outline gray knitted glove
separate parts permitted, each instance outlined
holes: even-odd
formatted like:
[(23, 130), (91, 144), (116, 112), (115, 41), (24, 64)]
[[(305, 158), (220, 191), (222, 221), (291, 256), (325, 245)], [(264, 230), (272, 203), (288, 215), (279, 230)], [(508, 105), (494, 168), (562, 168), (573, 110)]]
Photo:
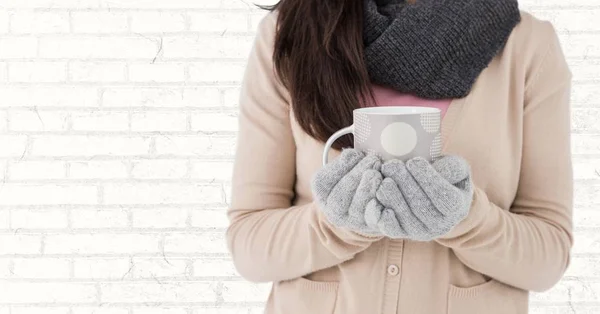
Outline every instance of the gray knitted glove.
[(349, 229), (362, 235), (372, 236), (381, 235), (377, 228), (370, 228), (365, 221), (365, 212), (367, 208), (380, 208), (381, 204), (377, 205), (376, 192), (383, 179), (380, 172), (381, 162), (380, 158), (374, 155), (367, 155), (363, 152), (355, 149), (344, 149), (339, 157), (325, 166), (317, 172), (312, 181), (312, 190), (315, 198), (327, 219), (332, 225)]
[(444, 156), (431, 164), (423, 158), (414, 158), (404, 163), (398, 160), (388, 161), (382, 165), (381, 171), (385, 178), (377, 192), (377, 198), (383, 206), (381, 210), (367, 213), (367, 223), (370, 228), (378, 227), (384, 235), (393, 238), (403, 238), (418, 241), (430, 241), (447, 233), (455, 226), (466, 217), (470, 209), (473, 192), (469, 165), (463, 158), (456, 156)]

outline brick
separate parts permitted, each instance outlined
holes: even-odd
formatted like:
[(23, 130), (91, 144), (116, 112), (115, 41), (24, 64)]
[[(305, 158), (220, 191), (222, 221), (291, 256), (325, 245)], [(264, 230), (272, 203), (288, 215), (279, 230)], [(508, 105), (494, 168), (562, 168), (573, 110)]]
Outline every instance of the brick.
[(588, 208), (584, 207), (580, 207), (575, 208), (574, 213), (573, 221), (575, 226), (582, 227), (596, 227), (600, 225), (600, 213), (597, 209), (597, 204), (593, 204)]
[(65, 307), (47, 307), (49, 306), (44, 307), (22, 306), (23, 307), (17, 306), (13, 306), (11, 314), (70, 314), (69, 308)]
[[(12, 259), (8, 258), (0, 258), (0, 279), (6, 279), (11, 278), (13, 277), (13, 273), (11, 267), (12, 263)], [(0, 314), (3, 314), (2, 309), (2, 307), (0, 307)]]
[(149, 88), (135, 87), (131, 88), (127, 87), (109, 88), (103, 92), (102, 106), (107, 107), (181, 107), (181, 90), (178, 88)]
[(111, 306), (110, 308), (102, 307), (84, 307), (82, 308), (78, 307), (71, 308), (72, 314), (129, 314), (129, 310), (126, 308), (116, 308)]
[(183, 101), (182, 105), (188, 107), (203, 107), (201, 108), (219, 107), (221, 102), (221, 98), (220, 93), (218, 89), (213, 87), (201, 87), (197, 88), (187, 88), (183, 90)]
[(575, 154), (600, 154), (600, 135), (578, 134), (572, 134), (571, 138), (572, 140), (572, 152)]
[(178, 233), (165, 236), (164, 247), (165, 252), (174, 253), (194, 253), (201, 252), (206, 254), (215, 253), (228, 253), (223, 232), (205, 232), (203, 233), (198, 233), (190, 234)]
[[(531, 12), (535, 16), (540, 19), (549, 21), (553, 24), (557, 31), (567, 31), (571, 32), (576, 31), (596, 31), (600, 30), (600, 26), (597, 22), (600, 17), (600, 10), (596, 9), (586, 10), (587, 9), (575, 10), (539, 9)], [(582, 5), (584, 4), (578, 3), (576, 5)]]
[(83, 279), (119, 279), (130, 278), (131, 266), (129, 258), (75, 258), (73, 265), (73, 272), (74, 278)]
[(175, 63), (163, 63), (159, 64), (155, 63), (156, 64), (131, 64), (129, 67), (129, 80), (136, 82), (180, 82), (184, 81), (184, 65)]
[(596, 33), (562, 33), (558, 35), (561, 42), (561, 46), (567, 58), (578, 57), (596, 57), (600, 56), (600, 46), (596, 44), (600, 39), (600, 35)]
[(108, 204), (179, 204), (192, 203), (196, 204), (201, 203), (217, 203), (222, 201), (222, 192), (220, 186), (177, 183), (132, 183), (128, 184), (105, 184), (104, 193), (104, 201)]
[(216, 302), (216, 294), (212, 283), (198, 282), (159, 282), (151, 281), (149, 282), (113, 282), (100, 284), (101, 295), (101, 302), (120, 302), (133, 303), (149, 302), (153, 303), (174, 302)]
[(69, 113), (65, 112), (49, 111), (33, 109), (31, 110), (12, 110), (8, 112), (8, 128), (12, 131), (33, 131), (37, 132), (42, 131), (64, 131), (68, 130), (69, 124)]
[(247, 58), (250, 52), (254, 37), (248, 36), (239, 36), (222, 37), (218, 35), (210, 36), (184, 36), (168, 37), (164, 39), (163, 46), (163, 56), (166, 58)]
[(244, 62), (229, 61), (225, 62), (199, 62), (190, 64), (189, 69), (190, 80), (195, 82), (228, 83), (233, 82), (237, 83), (241, 82), (246, 66)]
[[(5, 282), (0, 287), (0, 292), (3, 302), (12, 303), (84, 303), (96, 301), (96, 291), (94, 284), (84, 283), (50, 283), (28, 282)], [(48, 313), (44, 311), (43, 313)]]
[(600, 180), (600, 159), (591, 159), (573, 158), (573, 164), (574, 178), (577, 180), (588, 180), (593, 179)]
[(569, 302), (569, 304), (560, 306), (548, 305), (538, 304), (534, 303), (529, 306), (529, 314), (565, 314), (569, 313), (584, 314), (596, 314), (600, 310), (600, 306), (580, 304), (576, 302)]
[(532, 293), (530, 298), (532, 302), (564, 302), (569, 301), (576, 302), (580, 301), (591, 302), (597, 302), (600, 300), (600, 296), (595, 292), (600, 290), (600, 282), (568, 281), (564, 280), (560, 282), (550, 290), (542, 294), (536, 293)]
[(204, 180), (231, 180), (233, 168), (233, 162), (203, 161), (192, 161), (192, 170), (191, 174), (192, 178), (196, 178)]
[(43, 8), (41, 9), (54, 8), (98, 8), (100, 2), (105, 0), (62, 0), (58, 1), (54, 0), (29, 0), (25, 1), (19, 0), (2, 0), (3, 7), (8, 8)]
[[(192, 314), (260, 314), (264, 313), (264, 307), (256, 308), (258, 307), (252, 307), (248, 305), (242, 303), (238, 306), (240, 307), (225, 306), (211, 307), (207, 308), (205, 307), (192, 310)], [(256, 309), (256, 311), (253, 310)]]
[(191, 116), (191, 125), (192, 131), (210, 132), (221, 131), (225, 131), (234, 132), (238, 130), (238, 118), (235, 113), (193, 113)]
[(116, 12), (103, 12), (94, 11), (90, 12), (72, 12), (71, 15), (72, 16), (73, 32), (78, 33), (118, 33), (127, 32), (129, 28), (126, 13)]
[(6, 62), (0, 62), (0, 82), (4, 82), (8, 81), (8, 66)]
[(159, 208), (157, 209), (154, 208), (150, 209), (133, 209), (132, 212), (133, 228), (185, 228), (188, 215), (188, 209), (182, 208)]
[(600, 60), (594, 59), (583, 59), (581, 60), (569, 60), (569, 65), (574, 77), (575, 82), (582, 81), (596, 80), (597, 76), (600, 71)]
[(148, 278), (146, 279), (161, 278), (187, 277), (186, 273), (187, 271), (187, 261), (184, 259), (166, 257), (166, 258), (161, 257), (155, 258), (143, 258), (133, 258), (133, 278)]
[(156, 137), (156, 150), (159, 155), (195, 156), (205, 156), (209, 155), (228, 156), (232, 156), (235, 150), (236, 140), (233, 136), (200, 135), (186, 136), (169, 136)]
[(7, 254), (41, 254), (41, 237), (37, 235), (26, 235), (14, 233), (15, 234), (0, 234), (0, 255)]
[(565, 276), (572, 277), (578, 277), (583, 279), (587, 277), (594, 277), (596, 278), (600, 276), (600, 257), (593, 257), (577, 256), (571, 258), (570, 264), (566, 273)]
[(14, 209), (11, 214), (11, 224), (13, 229), (62, 229), (67, 227), (68, 223), (67, 212), (61, 209), (26, 209), (22, 210), (18, 209)]
[(244, 12), (194, 12), (188, 14), (191, 23), (190, 28), (191, 31), (202, 32), (216, 32), (220, 33), (231, 32), (246, 32), (248, 29), (248, 13)]
[(577, 108), (572, 110), (572, 130), (579, 133), (600, 133), (600, 109), (592, 108)]
[(90, 107), (98, 105), (98, 92), (96, 88), (70, 86), (68, 87), (9, 87), (0, 86), (0, 100), (1, 98), (0, 107)]
[(145, 132), (174, 131), (185, 131), (187, 128), (187, 113), (183, 112), (164, 112), (136, 112), (132, 114), (131, 127), (132, 131)]
[(9, 63), (9, 81), (16, 82), (62, 82), (66, 81), (66, 62), (42, 62), (36, 61), (34, 62), (15, 62)]
[(573, 107), (600, 107), (600, 88), (598, 88), (598, 84), (594, 83), (589, 84), (581, 83), (572, 86), (571, 103)]
[(238, 277), (240, 276), (236, 270), (233, 262), (229, 259), (226, 260), (222, 259), (201, 258), (193, 262), (193, 277)]
[(152, 307), (154, 308), (133, 308), (132, 314), (188, 314), (187, 310), (185, 309), (169, 308), (156, 307)]
[(50, 258), (43, 258), (37, 257), (35, 258), (19, 258), (13, 259), (14, 266), (13, 271), (13, 278), (43, 279), (54, 279), (69, 278), (70, 264), (68, 259)]
[(65, 12), (46, 12), (24, 11), (15, 11), (12, 15), (10, 24), (11, 32), (16, 33), (29, 33), (33, 34), (46, 33), (69, 33), (69, 15)]
[(187, 161), (183, 160), (137, 160), (132, 162), (132, 176), (135, 178), (150, 179), (163, 178), (183, 178), (187, 172)]
[(93, 204), (97, 202), (97, 188), (93, 186), (83, 186), (79, 184), (68, 185), (68, 184), (61, 185), (49, 183), (36, 185), (30, 184), (5, 184), (0, 192), (0, 205), (37, 205), (82, 204)]
[(38, 45), (38, 39), (31, 37), (8, 37), (4, 38), (0, 38), (0, 59), (9, 59), (32, 58), (36, 57), (37, 53)]
[(72, 129), (76, 131), (127, 131), (129, 128), (129, 113), (121, 111), (95, 111), (91, 112), (73, 112), (71, 115), (72, 125)]
[(250, 9), (250, 4), (244, 1), (234, 0), (214, 0), (208, 1), (186, 0), (154, 1), (156, 0), (137, 0), (133, 2), (129, 0), (104, 0), (104, 2), (112, 8), (146, 9), (210, 9), (233, 8), (243, 8)]
[(128, 213), (126, 209), (120, 208), (103, 208), (99, 209), (76, 209), (71, 211), (71, 220), (72, 228), (127, 228), (129, 225)]
[(0, 209), (0, 229), (9, 229), (10, 227), (10, 213), (8, 209)]
[(575, 239), (572, 250), (573, 254), (595, 254), (600, 253), (600, 233), (596, 232), (592, 230), (588, 230), (584, 231), (575, 231)]
[(11, 180), (59, 179), (66, 178), (66, 164), (62, 161), (21, 161), (17, 160), (15, 161), (9, 161), (10, 176)]
[(216, 210), (202, 210), (204, 209), (193, 210), (191, 213), (191, 223), (193, 227), (204, 228), (220, 228), (225, 229), (229, 224), (226, 213), (226, 208)]
[(127, 170), (127, 165), (126, 161), (112, 160), (108, 161), (98, 160), (91, 160), (89, 161), (73, 161), (69, 163), (69, 178), (78, 179), (122, 179), (128, 177)]
[(231, 88), (224, 91), (224, 106), (227, 107), (239, 107), (240, 94), (241, 92), (240, 88)]
[(574, 197), (576, 205), (581, 205), (600, 204), (600, 185), (594, 184), (588, 184), (584, 185), (580, 184), (576, 184), (574, 188)]
[[(7, 33), (9, 30), (9, 16), (8, 12), (3, 10), (4, 11), (0, 11), (0, 34)], [(0, 313), (2, 313), (1, 310)]]
[(124, 254), (147, 253), (154, 253), (158, 252), (159, 246), (159, 239), (158, 235), (150, 234), (61, 234), (59, 235), (47, 235), (45, 241), (45, 253), (50, 254)]
[(180, 32), (185, 30), (185, 18), (183, 13), (159, 12), (136, 12), (131, 15), (131, 24), (132, 32), (138, 32), (142, 33), (147, 32)]
[(125, 81), (126, 75), (126, 63), (120, 62), (73, 62), (68, 65), (70, 81), (78, 82), (120, 82)]
[(142, 137), (116, 136), (113, 135), (109, 136), (65, 136), (42, 135), (33, 137), (32, 136), (31, 155), (54, 156), (85, 156), (114, 155), (122, 156), (129, 155), (144, 155), (148, 153), (150, 141), (148, 138)]
[(258, 284), (242, 281), (228, 281), (223, 283), (222, 294), (223, 300), (226, 302), (264, 302), (268, 297), (270, 290), (271, 284)]
[[(159, 40), (147, 37), (132, 36), (116, 37), (95, 37), (91, 36), (61, 37), (45, 36), (40, 39), (40, 57), (45, 58), (69, 58), (73, 59), (78, 58), (84, 59), (91, 58), (147, 58), (152, 61), (158, 50)], [(3, 55), (0, 50), (0, 57)]]

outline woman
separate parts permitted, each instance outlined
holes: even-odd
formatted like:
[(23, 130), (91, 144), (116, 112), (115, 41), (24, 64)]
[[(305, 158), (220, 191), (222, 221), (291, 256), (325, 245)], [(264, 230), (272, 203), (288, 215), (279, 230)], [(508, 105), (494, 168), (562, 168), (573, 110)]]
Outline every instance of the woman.
[[(572, 239), (572, 183), (569, 100), (571, 76), (553, 26), (518, 10), (517, 0), (417, 0), (412, 3), (401, 1), (281, 0), (261, 22), (247, 68), (241, 94), (238, 141), (227, 240), (236, 268), (243, 277), (253, 282), (274, 282), (267, 304), (266, 313), (324, 313), (499, 314), (528, 313), (528, 291), (545, 291), (558, 282), (568, 265)], [(443, 156), (431, 164), (423, 159), (381, 162), (378, 158), (353, 149), (350, 137), (338, 142), (331, 164), (321, 168), (322, 143), (335, 131), (352, 123), (352, 110), (361, 106), (410, 105), (441, 107)], [(368, 205), (380, 211), (376, 222), (363, 217)]]

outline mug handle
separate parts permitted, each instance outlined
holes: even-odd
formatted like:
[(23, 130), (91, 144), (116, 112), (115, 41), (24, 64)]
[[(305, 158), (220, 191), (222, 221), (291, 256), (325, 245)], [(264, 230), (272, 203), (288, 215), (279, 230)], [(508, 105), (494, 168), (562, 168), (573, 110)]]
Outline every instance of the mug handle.
[(334, 133), (327, 141), (325, 145), (325, 146), (322, 159), (323, 165), (324, 167), (328, 162), (328, 155), (331, 148), (331, 147), (336, 140), (343, 136), (348, 134), (352, 134), (354, 130), (354, 125), (350, 125), (350, 126), (344, 128)]

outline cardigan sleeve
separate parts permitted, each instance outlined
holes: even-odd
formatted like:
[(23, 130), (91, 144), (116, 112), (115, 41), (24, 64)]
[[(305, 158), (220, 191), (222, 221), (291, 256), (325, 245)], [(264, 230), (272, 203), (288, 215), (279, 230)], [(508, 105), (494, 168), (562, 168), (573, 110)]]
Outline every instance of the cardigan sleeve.
[(570, 141), (570, 98), (571, 74), (554, 30), (549, 23), (543, 23), (547, 49), (543, 49), (533, 68), (531, 78), (526, 82), (523, 115), (523, 136), (521, 169), (516, 197), (509, 211), (503, 209), (492, 203), (481, 189), (475, 189), (471, 210), (467, 218), (445, 236), (437, 240), (441, 244), (450, 247), (464, 264), (499, 281), (525, 290), (542, 291), (549, 289), (560, 280), (569, 263), (570, 251), (573, 243), (572, 230), (573, 180)]
[(290, 102), (288, 92), (276, 77), (272, 60), (275, 31), (275, 12), (262, 19), (245, 71), (240, 99), (239, 126), (232, 182), (232, 200), (227, 213), (230, 223), (226, 233), (226, 240), (237, 270), (246, 279), (256, 282), (280, 281), (300, 277), (316, 271), (334, 266), (351, 259), (379, 238), (369, 238), (329, 225), (314, 202), (299, 206), (292, 206), (296, 171), (295, 159), (296, 149), (290, 122)]

